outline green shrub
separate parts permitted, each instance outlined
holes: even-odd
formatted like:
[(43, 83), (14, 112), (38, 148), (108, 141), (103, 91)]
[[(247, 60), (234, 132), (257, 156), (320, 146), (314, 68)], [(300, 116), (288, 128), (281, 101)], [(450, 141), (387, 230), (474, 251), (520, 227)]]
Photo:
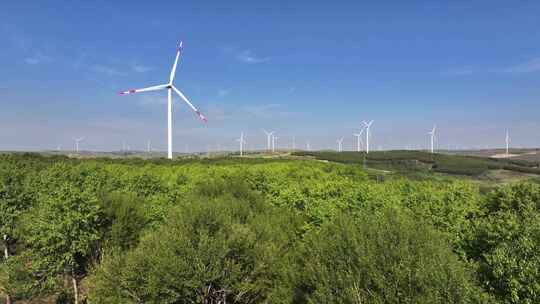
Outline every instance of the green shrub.
[(474, 233), (469, 243), (468, 255), (480, 265), (479, 276), (485, 289), (496, 296), (504, 303), (540, 303), (540, 185), (532, 184), (517, 184), (499, 188), (488, 195), (483, 211), (484, 216), (476, 220)]
[(216, 199), (204, 197), (187, 202), (174, 209), (165, 223), (160, 229), (145, 236), (138, 247), (124, 254), (114, 254), (106, 257), (93, 276), (89, 303), (219, 303), (281, 303), (291, 298), (290, 289), (286, 275), (292, 271), (290, 262), (291, 246), (295, 243), (299, 222), (290, 214), (262, 203), (247, 193), (243, 197), (251, 197), (251, 200), (239, 199), (227, 194)]
[(308, 235), (300, 258), (302, 273), (298, 280), (297, 301), (312, 303), (465, 303), (478, 302), (486, 298), (472, 279), (473, 275), (452, 251), (444, 236), (421, 221), (415, 220), (412, 216), (393, 210), (389, 210), (379, 215), (365, 214), (356, 219), (344, 215), (339, 217), (334, 221), (323, 224), (320, 231), (313, 231)]

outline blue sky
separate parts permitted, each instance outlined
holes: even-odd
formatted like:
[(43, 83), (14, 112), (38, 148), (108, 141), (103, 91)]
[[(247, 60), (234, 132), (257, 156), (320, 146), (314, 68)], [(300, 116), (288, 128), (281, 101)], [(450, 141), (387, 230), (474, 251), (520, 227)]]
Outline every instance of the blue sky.
[(174, 58), (177, 41), (184, 40), (184, 48), (175, 83), (209, 118), (209, 124), (201, 124), (185, 105), (174, 99), (174, 151), (236, 148), (235, 138), (244, 130), (249, 147), (261, 148), (266, 143), (262, 128), (277, 131), (279, 147), (289, 146), (293, 135), (299, 147), (309, 140), (313, 148), (336, 148), (336, 138), (345, 137), (344, 149), (353, 149), (353, 133), (359, 129), (362, 120), (375, 120), (372, 130), (372, 148), (426, 147), (429, 139), (427, 133), (435, 122), (439, 128), (439, 147), (467, 147), (504, 146), (504, 129), (509, 128), (514, 146), (540, 146), (540, 1), (355, 1), (93, 1), (8, 1), (0, 5), (0, 150), (36, 150), (73, 147), (73, 137), (86, 136), (83, 148), (91, 150), (119, 150), (124, 140), (132, 149), (143, 149), (149, 139), (156, 149), (166, 149), (166, 94), (162, 92), (118, 97), (119, 90), (166, 82)]

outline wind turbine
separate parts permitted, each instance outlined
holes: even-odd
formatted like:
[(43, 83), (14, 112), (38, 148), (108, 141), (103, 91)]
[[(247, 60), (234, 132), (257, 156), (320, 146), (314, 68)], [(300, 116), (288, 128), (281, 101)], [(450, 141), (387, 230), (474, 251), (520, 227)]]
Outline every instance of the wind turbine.
[(307, 151), (311, 151), (311, 148), (310, 143), (308, 140), (306, 143), (306, 149)]
[(362, 135), (365, 130), (365, 127), (361, 129), (359, 133), (352, 134), (356, 137), (357, 137), (357, 152), (360, 152), (361, 148), (362, 138), (361, 140)]
[(147, 142), (147, 153), (150, 153), (151, 151), (151, 142), (149, 139)]
[(168, 158), (172, 160), (172, 91), (174, 91), (197, 115), (202, 121), (207, 122), (206, 117), (185, 97), (183, 93), (174, 86), (173, 83), (180, 54), (184, 43), (180, 42), (177, 48), (176, 56), (170, 75), (169, 82), (165, 84), (138, 89), (131, 89), (127, 91), (121, 92), (119, 94), (123, 95), (144, 92), (162, 90), (167, 89), (168, 97), (168, 102), (167, 107), (168, 111), (167, 120), (168, 131), (167, 135), (168, 143)]
[(240, 156), (243, 156), (243, 147), (245, 143), (244, 137), (244, 133), (242, 131), (240, 136), (241, 137), (235, 140), (238, 141), (240, 146)]
[(338, 152), (342, 152), (342, 144), (344, 139), (342, 138), (338, 139), (337, 140), (338, 148)]
[(84, 140), (84, 137), (80, 137), (82, 138), (76, 138), (72, 139), (75, 141), (75, 149), (78, 154), (79, 152), (79, 143)]
[(296, 149), (296, 139), (294, 135), (292, 138), (292, 151), (293, 153)]
[(510, 141), (509, 132), (507, 128), (506, 133), (505, 141), (506, 145), (506, 154), (508, 157), (509, 153), (509, 145)]
[(280, 138), (273, 135), (272, 136), (272, 152), (275, 152), (276, 142), (276, 141)]
[(275, 131), (271, 131), (269, 132), (263, 129), (263, 132), (266, 134), (267, 138), (267, 151), (271, 151), (272, 139), (274, 132)]
[(365, 121), (363, 121), (364, 127), (365, 125), (366, 135), (366, 152), (368, 155), (369, 151), (369, 146), (370, 128), (371, 126), (374, 121), (372, 120), (368, 123)]
[(428, 132), (429, 136), (430, 134), (431, 140), (431, 150), (430, 148), (431, 153), (434, 153), (434, 143), (436, 132), (436, 126), (435, 124), (432, 130), (433, 131)]

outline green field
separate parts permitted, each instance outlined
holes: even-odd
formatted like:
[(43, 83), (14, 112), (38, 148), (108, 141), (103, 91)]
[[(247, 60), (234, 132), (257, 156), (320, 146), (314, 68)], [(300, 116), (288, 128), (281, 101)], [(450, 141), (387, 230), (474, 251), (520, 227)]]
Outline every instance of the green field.
[(293, 155), (305, 157), (311, 157), (316, 159), (349, 164), (358, 164), (365, 168), (369, 168), (389, 171), (411, 176), (415, 175), (420, 176), (424, 173), (439, 173), (457, 176), (464, 176), (480, 178), (492, 170), (505, 170), (525, 174), (540, 175), (540, 162), (511, 159), (497, 159), (484, 157), (444, 154), (432, 154), (427, 152), (415, 151), (387, 151), (381, 152), (377, 151), (368, 154), (355, 152), (297, 152)]
[[(305, 152), (211, 158), (145, 159), (135, 158), (73, 158), (32, 154), (0, 154), (0, 232), (7, 255), (0, 264), (0, 304), (8, 294), (15, 303), (71, 303), (75, 297), (87, 303), (540, 303), (540, 184), (523, 181), (536, 179), (539, 163), (406, 151), (363, 153)], [(486, 190), (478, 180), (505, 180), (504, 185), (493, 184)]]

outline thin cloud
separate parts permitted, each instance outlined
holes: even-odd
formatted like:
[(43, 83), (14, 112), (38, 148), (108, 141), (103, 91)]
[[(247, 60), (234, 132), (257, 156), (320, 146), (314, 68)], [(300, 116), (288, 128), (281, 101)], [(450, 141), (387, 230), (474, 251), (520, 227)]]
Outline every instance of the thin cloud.
[(224, 97), (230, 94), (230, 90), (225, 89), (221, 89), (219, 90), (218, 91), (218, 97)]
[(290, 117), (298, 114), (293, 112), (284, 110), (282, 104), (271, 103), (269, 104), (253, 105), (241, 107), (241, 111), (254, 118), (261, 119), (265, 119), (281, 117)]
[(95, 72), (104, 74), (108, 76), (121, 76), (126, 74), (117, 69), (113, 67), (100, 64), (90, 65), (89, 68), (90, 70)]
[(140, 96), (138, 102), (139, 105), (144, 106), (167, 105), (167, 97), (165, 96), (161, 96), (157, 94), (151, 94), (149, 95), (138, 95)]
[(34, 56), (30, 56), (24, 59), (25, 63), (29, 65), (35, 65), (47, 62), (49, 62), (52, 60), (51, 57), (47, 56), (40, 52), (38, 52), (33, 55)]
[(270, 58), (257, 56), (253, 51), (249, 50), (242, 50), (236, 54), (236, 59), (244, 63), (250, 64), (254, 64), (266, 62), (270, 60)]
[(132, 70), (139, 73), (144, 73), (153, 70), (153, 67), (143, 65), (139, 64), (132, 64), (131, 67)]
[(448, 75), (455, 76), (459, 76), (470, 75), (474, 73), (474, 71), (472, 68), (466, 67), (461, 67), (459, 68), (455, 68), (449, 69), (443, 72), (443, 74)]
[(540, 57), (537, 57), (525, 62), (511, 66), (488, 69), (475, 69), (468, 67), (453, 68), (443, 71), (443, 75), (464, 76), (479, 73), (519, 74), (529, 73), (540, 72)]
[(539, 57), (531, 59), (527, 62), (510, 67), (504, 70), (504, 72), (511, 73), (525, 73), (540, 72), (540, 57)]

